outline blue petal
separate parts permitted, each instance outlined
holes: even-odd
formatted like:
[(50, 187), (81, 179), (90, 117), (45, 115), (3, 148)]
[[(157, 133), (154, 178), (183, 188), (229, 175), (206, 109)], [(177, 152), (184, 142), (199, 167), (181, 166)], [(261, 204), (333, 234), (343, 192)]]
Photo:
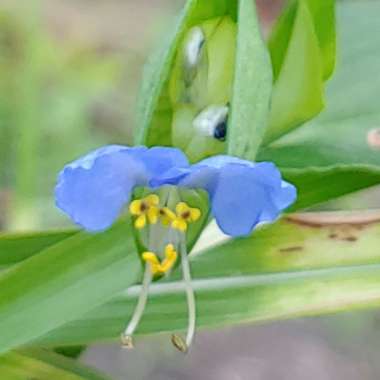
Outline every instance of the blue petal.
[(281, 192), (280, 190), (275, 198), (275, 200), (277, 207), (283, 210), (287, 208), (295, 202), (297, 198), (297, 190), (295, 186), (285, 181), (282, 181), (281, 186)]
[(189, 163), (187, 158), (183, 152), (180, 149), (168, 147), (153, 147), (142, 152), (139, 157), (150, 172), (153, 178), (162, 174), (168, 171), (169, 169), (177, 167), (188, 167)]
[(296, 200), (296, 190), (294, 186), (282, 180), (280, 172), (274, 164), (269, 162), (256, 163), (229, 156), (221, 155), (206, 159), (191, 167), (181, 168), (174, 168), (155, 180), (157, 186), (168, 184), (191, 188), (203, 188), (209, 192), (212, 205), (212, 211), (216, 220), (222, 231), (231, 236), (241, 236), (248, 235), (259, 222), (271, 222), (277, 219), (282, 211)]
[(219, 178), (220, 170), (214, 167), (210, 166), (198, 165), (194, 165), (191, 170), (187, 174), (186, 176), (182, 177), (180, 181), (178, 182), (178, 186), (197, 189), (198, 188), (204, 189), (211, 194), (214, 192), (216, 184)]
[(155, 188), (166, 185), (171, 185), (181, 187), (191, 188), (198, 189), (203, 189), (211, 193), (218, 177), (218, 170), (214, 168), (205, 166), (200, 166), (194, 165), (189, 167), (181, 168), (176, 167), (169, 170), (161, 175), (154, 178), (149, 183), (150, 187)]
[(135, 147), (131, 148), (117, 145), (111, 145), (96, 150), (66, 166), (60, 174), (56, 188), (56, 200), (57, 206), (67, 213), (75, 222), (90, 231), (100, 231), (109, 227), (119, 215), (124, 205), (129, 202), (134, 186), (147, 186), (149, 181), (179, 164), (185, 167), (189, 165), (186, 156), (179, 150), (175, 148), (157, 147), (149, 149), (145, 147)]
[(151, 180), (150, 185), (151, 187), (156, 188), (165, 185), (176, 185), (181, 187), (194, 188), (202, 188), (212, 193), (220, 168), (231, 162), (234, 163), (247, 162), (231, 156), (218, 155), (201, 161), (194, 165), (178, 165), (156, 177)]
[(200, 188), (206, 190), (211, 194), (215, 191), (215, 186), (218, 180), (221, 169), (229, 164), (238, 164), (251, 167), (255, 165), (249, 161), (243, 160), (236, 157), (225, 155), (218, 155), (203, 160), (196, 164), (185, 168), (175, 168), (169, 171), (163, 176), (160, 179), (161, 184), (168, 183), (182, 187), (193, 188), (195, 189)]
[(214, 216), (219, 226), (223, 232), (231, 236), (244, 236), (250, 234), (254, 227), (260, 222), (263, 211), (274, 214), (277, 210), (272, 203), (267, 187), (262, 185), (257, 177), (255, 170), (247, 166), (242, 165), (230, 164), (222, 168), (219, 177), (217, 185), (213, 194), (211, 194), (212, 210)]
[(279, 171), (273, 163), (264, 163), (244, 165), (240, 164), (229, 164), (221, 168), (216, 187), (213, 193), (211, 194), (212, 210), (218, 224), (223, 232), (232, 236), (242, 236), (250, 234), (257, 224), (263, 222), (272, 222), (277, 219), (281, 212), (293, 202), (296, 198), (296, 191), (295, 187), (282, 180), (281, 175)]
[(242, 160), (238, 158), (232, 156), (224, 155), (218, 155), (203, 160), (196, 164), (191, 167), (191, 171), (189, 169), (187, 175), (182, 177), (177, 185), (192, 188), (201, 188), (206, 190), (211, 194), (214, 192), (216, 183), (217, 183), (221, 169), (229, 164), (243, 164), (241, 165), (252, 164), (248, 161)]
[(184, 179), (188, 177), (193, 171), (192, 167), (178, 168), (180, 167), (174, 167), (163, 173), (161, 175), (157, 175), (153, 177), (149, 183), (149, 186), (154, 189), (166, 185), (172, 185), (176, 186)]
[(282, 179), (281, 174), (277, 167), (273, 163), (269, 162), (263, 162), (254, 165), (254, 167), (259, 179), (264, 185), (268, 187), (268, 191), (270, 192), (272, 200), (278, 209), (282, 211), (294, 203), (297, 197), (297, 191), (295, 187), (291, 184), (283, 180)]
[(119, 146), (108, 146), (99, 149), (66, 166), (59, 175), (56, 191), (56, 205), (65, 212), (78, 224), (90, 231), (100, 231), (109, 227), (118, 216), (124, 205), (129, 201), (134, 185), (145, 185), (150, 176), (143, 164), (138, 158), (147, 148), (130, 148)]
[(195, 165), (193, 166), (205, 166), (220, 169), (229, 164), (239, 164), (251, 167), (256, 165), (252, 162), (238, 158), (233, 156), (225, 155), (217, 155), (212, 157), (205, 159), (201, 161)]

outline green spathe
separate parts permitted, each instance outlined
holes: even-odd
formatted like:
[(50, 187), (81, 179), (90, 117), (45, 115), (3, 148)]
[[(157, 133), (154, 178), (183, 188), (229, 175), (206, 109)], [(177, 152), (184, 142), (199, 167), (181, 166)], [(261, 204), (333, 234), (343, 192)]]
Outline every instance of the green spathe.
[[(224, 0), (213, 1), (189, 0), (181, 13), (172, 33), (168, 35), (162, 47), (151, 59), (145, 70), (140, 96), (135, 143), (150, 146), (156, 145), (181, 146), (190, 157), (191, 161), (200, 160), (216, 153), (225, 153), (247, 159), (253, 160), (261, 141), (266, 124), (272, 83), (272, 73), (269, 55), (261, 36), (254, 4), (251, 0), (230, 1)], [(224, 121), (227, 128), (214, 136), (209, 132), (199, 136), (193, 128), (194, 117), (210, 106), (229, 107), (228, 118)], [(191, 69), (184, 74), (183, 50), (194, 28), (200, 28), (204, 31), (205, 45), (200, 47), (200, 56), (198, 70)]]

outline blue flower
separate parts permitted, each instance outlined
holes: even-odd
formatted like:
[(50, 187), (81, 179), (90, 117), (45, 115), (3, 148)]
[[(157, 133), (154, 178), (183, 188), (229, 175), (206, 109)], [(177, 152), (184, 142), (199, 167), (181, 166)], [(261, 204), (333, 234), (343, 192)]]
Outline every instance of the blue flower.
[(133, 189), (137, 186), (151, 187), (153, 189), (166, 185), (206, 190), (209, 194), (212, 213), (222, 231), (230, 236), (242, 236), (250, 234), (257, 224), (264, 222), (271, 222), (278, 218), (279, 214), (296, 200), (296, 190), (294, 186), (282, 180), (280, 172), (272, 162), (255, 163), (229, 156), (215, 156), (190, 166), (183, 152), (175, 148), (157, 147), (153, 148), (139, 147), (108, 146), (97, 150), (66, 166), (59, 175), (56, 191), (56, 200), (58, 207), (64, 211), (78, 224), (90, 231), (99, 231), (108, 228), (116, 219), (125, 205), (129, 203)]
[[(270, 162), (255, 163), (228, 156), (217, 156), (201, 161), (197, 164), (191, 166), (184, 154), (178, 149), (161, 147), (150, 148), (142, 147), (128, 147), (113, 145), (98, 149), (66, 166), (59, 175), (56, 190), (56, 204), (78, 224), (90, 231), (101, 231), (112, 225), (125, 205), (129, 204), (129, 209), (134, 218), (134, 225), (137, 230), (141, 230), (139, 237), (146, 252), (140, 252), (145, 267), (141, 291), (136, 308), (121, 338), (124, 346), (129, 347), (133, 346), (132, 336), (138, 325), (144, 310), (151, 281), (155, 278), (169, 274), (180, 258), (188, 303), (189, 315), (188, 331), (185, 342), (179, 335), (174, 335), (172, 339), (177, 347), (186, 352), (194, 337), (196, 315), (195, 298), (191, 283), (190, 267), (187, 254), (187, 225), (201, 218), (201, 210), (191, 206), (179, 199), (175, 206), (170, 200), (172, 191), (179, 196), (172, 186), (196, 189), (202, 189), (208, 191), (211, 207), (211, 211), (222, 231), (231, 236), (242, 236), (250, 234), (258, 223), (274, 221), (282, 211), (296, 200), (296, 190), (294, 186), (282, 180), (279, 170)], [(152, 193), (142, 199), (137, 199), (130, 202), (133, 190), (137, 185), (152, 189)], [(173, 185), (160, 193), (161, 198), (153, 192), (164, 185)]]

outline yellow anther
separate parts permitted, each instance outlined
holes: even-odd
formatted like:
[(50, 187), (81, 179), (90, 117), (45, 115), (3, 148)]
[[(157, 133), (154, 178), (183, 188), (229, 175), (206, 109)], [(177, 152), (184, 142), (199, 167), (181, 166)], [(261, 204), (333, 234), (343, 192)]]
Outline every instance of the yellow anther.
[(201, 216), (201, 212), (200, 210), (196, 208), (192, 208), (189, 206), (184, 202), (179, 202), (176, 207), (176, 216), (172, 223), (172, 227), (179, 230), (183, 232), (185, 232), (189, 223), (197, 221), (200, 217)]
[(174, 265), (176, 261), (178, 256), (172, 244), (168, 244), (165, 248), (165, 258), (161, 264), (156, 254), (152, 252), (144, 252), (142, 257), (145, 262), (150, 265), (151, 269), (153, 275), (161, 275), (166, 273), (171, 270)]
[(170, 225), (175, 219), (176, 218), (176, 214), (167, 207), (163, 207), (159, 209), (159, 214), (161, 222), (166, 226)]
[(155, 253), (151, 252), (144, 252), (142, 256), (143, 260), (150, 265), (153, 276), (154, 275), (158, 273), (161, 265)]
[(159, 207), (158, 209), (159, 201), (159, 197), (155, 194), (151, 194), (146, 197), (140, 200), (134, 200), (130, 205), (129, 209), (131, 214), (137, 217), (134, 224), (136, 228), (141, 229), (146, 225), (147, 221), (152, 224), (157, 223), (159, 212)]
[(170, 270), (171, 270), (174, 265), (176, 261), (178, 256), (172, 244), (168, 244), (165, 248), (165, 258), (161, 264), (161, 268), (162, 273), (166, 273)]

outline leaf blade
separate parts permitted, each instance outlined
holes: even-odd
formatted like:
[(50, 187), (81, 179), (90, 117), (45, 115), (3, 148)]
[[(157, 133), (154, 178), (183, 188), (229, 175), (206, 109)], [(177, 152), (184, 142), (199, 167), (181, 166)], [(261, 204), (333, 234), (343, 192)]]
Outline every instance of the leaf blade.
[[(279, 72), (273, 88), (272, 103), (269, 121), (269, 125), (264, 138), (264, 144), (267, 144), (290, 132), (320, 112), (323, 108), (324, 103), (323, 72), (323, 63), (317, 35), (310, 10), (305, 1), (299, 1), (294, 4), (295, 8), (294, 23)], [(273, 42), (270, 46), (272, 46), (272, 51), (277, 48), (277, 43)]]
[[(4, 352), (17, 346), (24, 344), (54, 328), (71, 320), (105, 301), (127, 285), (135, 282), (140, 271), (140, 263), (135, 252), (134, 241), (125, 224), (118, 224), (106, 233), (95, 235), (91, 235), (83, 232), (50, 247), (40, 253), (9, 269), (0, 275), (0, 282), (2, 290), (0, 301), (0, 318), (2, 322), (2, 338), (0, 344), (0, 352)], [(97, 287), (97, 292), (93, 291), (95, 285), (101, 282), (102, 286)]]
[[(299, 316), (322, 314), (331, 312), (378, 306), (380, 302), (380, 256), (377, 249), (380, 225), (360, 223), (349, 225), (346, 213), (339, 218), (346, 227), (338, 223), (313, 225), (286, 220), (256, 232), (251, 238), (233, 240), (195, 256), (191, 262), (198, 308), (198, 327), (212, 327), (240, 323), (268, 321)], [(63, 343), (67, 344), (80, 343), (97, 340), (108, 340), (114, 338), (133, 309), (139, 287), (134, 287), (123, 294), (79, 319), (41, 338), (37, 343), (52, 344)], [(138, 333), (146, 334), (183, 329), (186, 325), (186, 303), (178, 272), (169, 282), (154, 284), (148, 306)]]
[(336, 36), (335, 13), (335, 0), (320, 1), (318, 0), (307, 0), (308, 5), (315, 25), (316, 34), (318, 38), (322, 56), (323, 58), (323, 78), (326, 80), (332, 75), (335, 67), (336, 57)]
[(292, 168), (282, 168), (282, 172), (286, 180), (294, 184), (298, 190), (298, 196), (296, 201), (288, 211), (291, 212), (304, 209), (353, 192), (363, 190), (380, 183), (380, 170), (376, 166), (370, 165), (338, 165), (329, 167), (312, 167), (307, 170)]
[(51, 231), (31, 233), (0, 234), (0, 267), (6, 267), (28, 258), (42, 250), (61, 241), (74, 235), (78, 231), (74, 230), (64, 230), (60, 231)]
[(229, 130), (227, 136), (228, 146), (227, 148), (228, 154), (241, 157), (250, 160), (254, 160), (258, 149), (263, 137), (267, 121), (272, 84), (272, 73), (269, 55), (262, 39), (258, 23), (255, 6), (250, 0), (243, 0), (239, 1), (238, 32), (236, 64), (231, 111), (231, 118), (229, 124)]

